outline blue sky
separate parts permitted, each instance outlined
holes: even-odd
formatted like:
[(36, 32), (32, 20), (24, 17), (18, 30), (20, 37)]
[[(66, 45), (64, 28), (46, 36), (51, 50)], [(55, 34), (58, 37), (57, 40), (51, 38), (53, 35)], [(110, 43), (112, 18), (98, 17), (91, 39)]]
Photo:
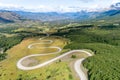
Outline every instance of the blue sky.
[(0, 8), (5, 8), (3, 7), (12, 8), (10, 7), (15, 8), (25, 9), (38, 12), (49, 12), (53, 11), (62, 12), (72, 12), (70, 11), (74, 12), (82, 10), (87, 10), (91, 11), (94, 10), (92, 11), (97, 10), (101, 10), (108, 9), (110, 5), (115, 3), (120, 2), (120, 0), (0, 0)]

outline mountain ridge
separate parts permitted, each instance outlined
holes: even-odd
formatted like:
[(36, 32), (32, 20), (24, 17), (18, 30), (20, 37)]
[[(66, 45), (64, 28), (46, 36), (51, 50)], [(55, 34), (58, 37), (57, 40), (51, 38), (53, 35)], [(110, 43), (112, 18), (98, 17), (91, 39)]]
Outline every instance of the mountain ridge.
[(55, 21), (59, 20), (57, 21), (62, 20), (74, 20), (72, 21), (77, 20), (83, 20), (94, 19), (103, 18), (107, 16), (110, 17), (115, 15), (119, 15), (120, 13), (120, 8), (119, 10), (120, 6), (119, 7), (120, 3), (116, 3), (116, 4), (111, 5), (109, 10), (104, 11), (100, 12), (98, 11), (90, 12), (83, 10), (79, 12), (68, 12), (64, 13), (54, 12), (29, 12), (19, 10), (19, 11), (14, 10), (16, 11), (4, 10), (0, 10), (0, 16), (1, 20), (5, 20), (3, 19), (7, 20), (14, 21), (12, 22), (18, 21), (22, 19), (38, 20), (43, 21)]
[(0, 22), (6, 22), (4, 23), (15, 22), (22, 20), (21, 19), (20, 15), (17, 14), (11, 11), (8, 11), (0, 10)]

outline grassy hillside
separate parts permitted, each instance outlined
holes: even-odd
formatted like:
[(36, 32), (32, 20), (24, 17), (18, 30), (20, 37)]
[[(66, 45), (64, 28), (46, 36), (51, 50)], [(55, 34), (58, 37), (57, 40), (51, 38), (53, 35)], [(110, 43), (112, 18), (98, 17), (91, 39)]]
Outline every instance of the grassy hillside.
[[(72, 74), (68, 66), (68, 63), (67, 62), (63, 62), (59, 61), (59, 60), (54, 63), (51, 63), (50, 65), (40, 68), (28, 71), (21, 70), (17, 68), (16, 64), (19, 59), (25, 56), (32, 54), (40, 53), (41, 54), (50, 52), (54, 52), (54, 50), (52, 49), (43, 49), (45, 48), (40, 49), (36, 48), (38, 49), (30, 49), (26, 48), (29, 47), (27, 46), (33, 43), (40, 42), (39, 37), (36, 37), (32, 38), (28, 38), (24, 40), (19, 44), (15, 46), (9, 50), (7, 51), (8, 55), (7, 59), (1, 62), (0, 65), (1, 70), (0, 71), (0, 80), (59, 80), (57, 79), (66, 80), (73, 80)], [(37, 47), (55, 46), (57, 46), (63, 48), (66, 44), (66, 39), (63, 39), (59, 37), (51, 37), (44, 40), (48, 40), (50, 39), (54, 41), (52, 44), (47, 45), (45, 44), (37, 45)], [(40, 62), (38, 63), (42, 63), (42, 61), (50, 60), (50, 59), (55, 57), (61, 54), (62, 53), (57, 53), (59, 54), (55, 54), (47, 56), (39, 57), (41, 56), (37, 57), (34, 57), (32, 58), (38, 61)]]

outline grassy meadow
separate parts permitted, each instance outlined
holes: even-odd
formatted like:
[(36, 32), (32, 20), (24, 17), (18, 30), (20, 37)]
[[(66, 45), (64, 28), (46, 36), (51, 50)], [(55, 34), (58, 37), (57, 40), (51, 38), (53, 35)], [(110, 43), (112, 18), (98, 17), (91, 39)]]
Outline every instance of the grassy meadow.
[[(19, 70), (16, 66), (17, 61), (21, 58), (28, 55), (33, 54), (35, 54), (39, 52), (39, 54), (42, 53), (42, 54), (48, 52), (48, 51), (52, 52), (52, 50), (52, 49), (48, 50), (49, 51), (43, 50), (45, 49), (39, 51), (37, 50), (32, 50), (31, 48), (31, 50), (27, 48), (28, 46), (29, 45), (33, 43), (40, 42), (39, 39), (39, 38), (35, 37), (37, 38), (28, 38), (24, 40), (19, 44), (15, 46), (7, 51), (8, 55), (6, 60), (0, 62), (0, 69), (1, 67), (0, 74), (0, 80), (43, 80), (47, 79), (46, 80), (50, 78), (50, 80), (57, 80), (55, 79), (60, 78), (61, 80), (65, 79), (70, 80), (66, 78), (70, 78), (68, 76), (72, 75), (71, 74), (69, 69), (67, 65), (67, 63), (63, 62), (59, 62), (59, 61), (55, 63), (52, 63), (52, 65), (49, 65), (42, 68), (29, 71), (25, 71)], [(62, 39), (58, 37), (50, 37), (52, 38), (47, 38), (53, 40), (54, 42), (48, 46), (57, 46), (63, 48), (66, 44), (66, 40), (64, 39)], [(61, 54), (59, 53), (57, 54), (48, 56), (40, 57), (36, 57), (36, 59), (44, 62), (45, 61), (55, 57)], [(42, 45), (38, 45), (41, 46), (46, 46), (46, 44)], [(53, 50), (53, 51), (57, 51), (55, 50)]]

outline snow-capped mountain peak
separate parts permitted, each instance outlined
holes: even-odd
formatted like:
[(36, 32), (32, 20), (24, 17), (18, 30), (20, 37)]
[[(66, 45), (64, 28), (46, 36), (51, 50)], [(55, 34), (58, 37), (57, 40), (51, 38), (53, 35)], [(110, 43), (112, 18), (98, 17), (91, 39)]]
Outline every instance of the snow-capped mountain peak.
[(120, 2), (112, 5), (111, 4), (111, 8), (114, 9), (120, 10)]

